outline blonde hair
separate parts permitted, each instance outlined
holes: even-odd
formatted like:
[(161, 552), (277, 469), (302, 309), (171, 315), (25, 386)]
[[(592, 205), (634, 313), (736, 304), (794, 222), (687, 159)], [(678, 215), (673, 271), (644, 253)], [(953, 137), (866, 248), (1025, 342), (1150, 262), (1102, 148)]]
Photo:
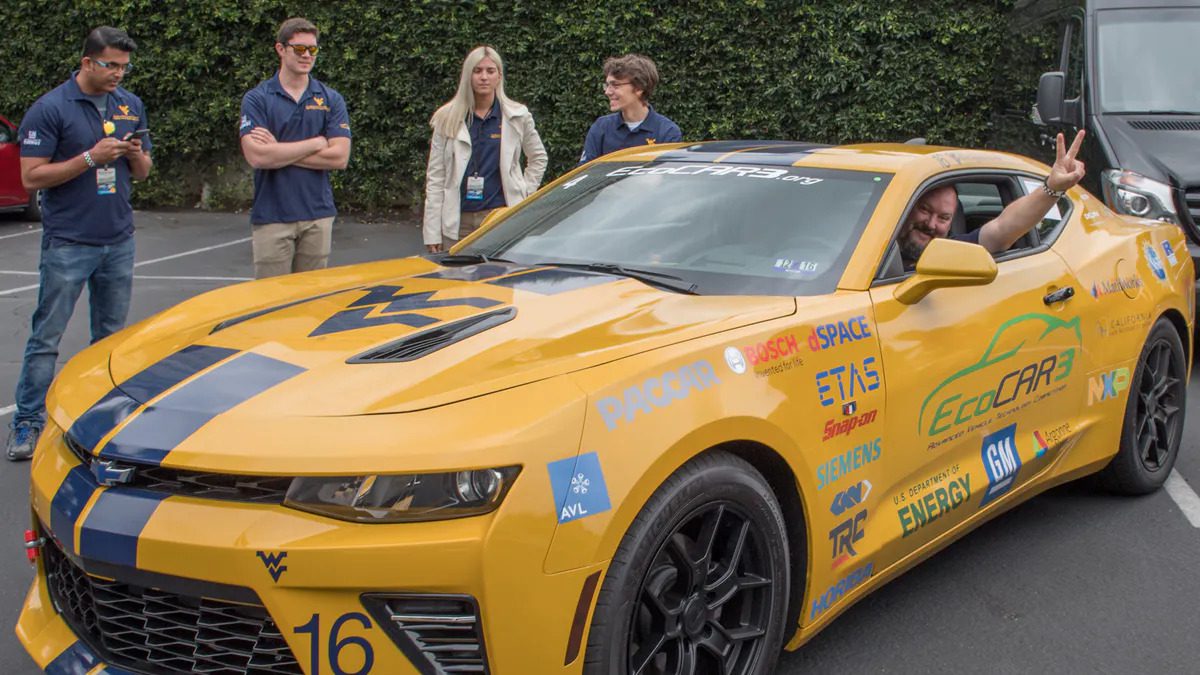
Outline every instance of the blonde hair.
[(464, 59), (457, 91), (454, 97), (439, 108), (431, 118), (430, 123), (434, 131), (448, 138), (453, 138), (463, 126), (467, 124), (474, 107), (474, 94), (470, 78), (475, 68), (485, 57), (496, 63), (500, 76), (494, 93), (502, 106), (511, 106), (514, 102), (504, 94), (504, 67), (500, 56), (496, 50), (489, 46), (481, 45), (471, 50)]

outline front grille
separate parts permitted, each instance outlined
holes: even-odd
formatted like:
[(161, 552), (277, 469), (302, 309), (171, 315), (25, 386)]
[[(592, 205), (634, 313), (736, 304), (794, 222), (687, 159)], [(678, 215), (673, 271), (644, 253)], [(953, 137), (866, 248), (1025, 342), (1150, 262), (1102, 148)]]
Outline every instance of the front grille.
[(178, 594), (90, 576), (70, 561), (51, 539), (42, 548), (49, 592), (57, 609), (78, 636), (90, 645), (103, 660), (119, 667), (152, 674), (199, 673), (222, 675), (298, 675), (303, 672), (271, 617), (260, 604), (242, 604)]
[[(121, 485), (171, 494), (211, 499), (268, 504), (282, 504), (292, 481), (293, 477), (243, 475), (192, 471), (123, 461), (114, 463), (115, 467), (132, 467), (134, 470), (129, 481)], [(89, 467), (96, 461), (103, 461), (80, 447), (68, 433), (63, 436), (68, 447), (77, 458)]]
[(362, 602), (378, 623), (419, 671), (424, 675), (440, 675), (452, 673), (489, 673), (478, 605), (473, 597), (465, 595), (415, 594), (407, 595), (367, 594), (362, 597)]
[(1184, 204), (1181, 205), (1180, 214), (1183, 218), (1190, 220), (1190, 224), (1194, 227), (1200, 227), (1200, 187), (1193, 186), (1185, 189), (1182, 193), (1184, 198)]

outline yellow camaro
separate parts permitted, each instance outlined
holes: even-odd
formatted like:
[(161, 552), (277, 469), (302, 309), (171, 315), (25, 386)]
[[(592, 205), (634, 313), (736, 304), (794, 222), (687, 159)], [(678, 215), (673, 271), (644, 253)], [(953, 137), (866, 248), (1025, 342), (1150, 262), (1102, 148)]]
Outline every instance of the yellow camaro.
[(1082, 189), (1072, 189), (1011, 250), (993, 257), (978, 245), (936, 238), (909, 270), (896, 240), (923, 193), (952, 184), (958, 200), (951, 236), (964, 238), (1040, 184), (1048, 168), (1011, 154), (918, 146), (719, 142), (631, 149), (580, 167), (496, 219), (448, 254), (383, 261), (238, 285), (201, 295), (98, 343), (69, 361), (50, 392), (48, 423), (33, 460), (30, 554), (39, 566), (16, 631), (31, 655), (49, 673), (640, 673), (768, 673), (782, 648), (797, 648), (853, 603), (974, 527), (1055, 484), (1100, 470), (1111, 488), (1135, 494), (1160, 487), (1180, 445), (1194, 318), (1194, 271), (1181, 230), (1173, 224), (1119, 217)]

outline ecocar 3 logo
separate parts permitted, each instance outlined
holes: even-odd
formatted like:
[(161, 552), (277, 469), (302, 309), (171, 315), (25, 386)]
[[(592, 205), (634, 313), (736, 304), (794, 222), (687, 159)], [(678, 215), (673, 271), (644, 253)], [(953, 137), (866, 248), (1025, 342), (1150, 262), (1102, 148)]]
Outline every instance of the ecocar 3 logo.
[[(924, 435), (931, 436), (944, 433), (954, 427), (1025, 398), (1068, 377), (1072, 371), (1075, 356), (1082, 341), (1079, 317), (1066, 321), (1047, 314), (1031, 313), (1010, 319), (999, 327), (978, 362), (955, 373), (935, 387), (922, 403), (918, 421), (918, 430)], [(982, 391), (962, 384), (966, 376), (1001, 365), (993, 370), (998, 374), (994, 385), (981, 387)], [(1041, 328), (1034, 340), (1020, 339), (1008, 349), (999, 346), (1000, 342), (1022, 328)], [(1047, 356), (1030, 358), (1032, 352), (1054, 350)], [(1023, 352), (1028, 355), (1023, 359), (1015, 359)]]
[(705, 359), (666, 372), (660, 376), (650, 377), (640, 384), (628, 387), (622, 397), (604, 397), (597, 401), (597, 408), (608, 430), (614, 430), (621, 421), (632, 422), (638, 413), (649, 414), (674, 402), (688, 397), (694, 391), (702, 391), (720, 382), (711, 364)]

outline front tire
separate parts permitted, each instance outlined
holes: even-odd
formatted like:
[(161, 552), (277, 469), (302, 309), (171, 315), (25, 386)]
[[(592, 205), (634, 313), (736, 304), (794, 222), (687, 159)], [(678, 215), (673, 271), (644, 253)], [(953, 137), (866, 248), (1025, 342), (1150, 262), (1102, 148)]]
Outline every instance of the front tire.
[(717, 451), (696, 457), (672, 474), (648, 501), (625, 535), (609, 567), (596, 606), (589, 635), (584, 671), (588, 675), (755, 675), (772, 673), (781, 648), (789, 591), (788, 540), (780, 508), (766, 480), (749, 463), (729, 453)]
[(1159, 489), (1168, 477), (1176, 461), (1183, 431), (1187, 389), (1187, 363), (1180, 336), (1168, 319), (1160, 318), (1150, 332), (1136, 366), (1130, 387), (1118, 453), (1100, 475), (1102, 484), (1114, 492), (1131, 495), (1147, 494)]

